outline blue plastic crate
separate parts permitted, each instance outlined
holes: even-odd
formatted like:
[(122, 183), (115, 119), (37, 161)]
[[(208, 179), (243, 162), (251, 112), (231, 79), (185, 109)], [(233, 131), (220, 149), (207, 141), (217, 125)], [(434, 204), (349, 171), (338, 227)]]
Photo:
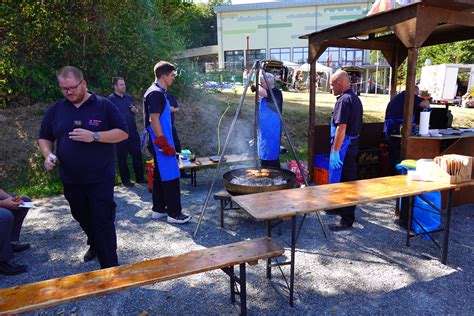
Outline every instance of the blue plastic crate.
[(330, 155), (328, 154), (316, 154), (314, 157), (314, 167), (324, 169), (329, 170), (329, 161)]

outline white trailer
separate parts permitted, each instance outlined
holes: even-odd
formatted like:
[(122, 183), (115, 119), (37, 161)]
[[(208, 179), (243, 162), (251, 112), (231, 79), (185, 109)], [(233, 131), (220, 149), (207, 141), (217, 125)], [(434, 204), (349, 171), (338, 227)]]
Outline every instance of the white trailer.
[(454, 103), (458, 100), (460, 100), (456, 94), (458, 90), (458, 83), (467, 87), (463, 93), (474, 90), (474, 64), (441, 64), (439, 65), (431, 65), (422, 67), (420, 82), (419, 86), (420, 90), (429, 92), (432, 102), (439, 103)]

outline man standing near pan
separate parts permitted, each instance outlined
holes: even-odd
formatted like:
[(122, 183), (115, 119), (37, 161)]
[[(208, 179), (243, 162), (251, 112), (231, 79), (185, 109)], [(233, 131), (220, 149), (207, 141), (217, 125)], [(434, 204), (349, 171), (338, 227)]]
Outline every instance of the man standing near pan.
[[(281, 91), (274, 86), (274, 75), (267, 73), (260, 76), (259, 94), (261, 97), (259, 107), (259, 123), (258, 146), (258, 152), (262, 167), (280, 168), (280, 163), (279, 156), (280, 152), (281, 130), (281, 123), (276, 106), (282, 114), (282, 105), (283, 99)], [(271, 91), (276, 99), (277, 104), (275, 105), (272, 100)]]
[[(357, 167), (358, 141), (362, 126), (363, 108), (360, 100), (351, 88), (350, 78), (345, 71), (337, 70), (331, 78), (331, 86), (334, 95), (338, 96), (331, 119), (331, 147), (329, 177), (329, 183), (347, 182), (357, 180)], [(355, 206), (335, 209), (331, 213), (339, 215), (341, 218), (339, 222), (329, 226), (331, 230), (335, 231), (349, 229), (351, 228), (355, 219)]]

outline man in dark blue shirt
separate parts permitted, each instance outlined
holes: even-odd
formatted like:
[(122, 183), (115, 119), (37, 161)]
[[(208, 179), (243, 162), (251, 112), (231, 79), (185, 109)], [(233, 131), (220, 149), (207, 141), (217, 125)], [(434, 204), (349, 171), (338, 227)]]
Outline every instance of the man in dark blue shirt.
[(154, 158), (154, 168), (152, 197), (153, 201), (152, 218), (155, 219), (166, 217), (168, 223), (184, 224), (192, 218), (183, 214), (182, 211), (179, 180), (180, 176), (172, 132), (172, 122), (170, 104), (166, 91), (172, 84), (175, 78), (175, 67), (170, 63), (164, 61), (160, 61), (154, 66), (155, 77), (155, 81), (147, 90), (144, 95), (144, 109), (145, 125), (149, 135), (149, 149)]
[[(329, 183), (347, 182), (357, 180), (357, 169), (358, 141), (362, 126), (363, 108), (360, 100), (357, 95), (353, 92), (348, 74), (344, 71), (338, 69), (331, 78), (331, 85), (334, 95), (338, 96), (331, 119), (331, 145), (329, 179)], [(341, 219), (337, 224), (330, 225), (330, 229), (335, 231), (347, 229), (351, 228), (355, 219), (355, 206), (340, 208), (330, 213), (340, 215)]]
[(172, 129), (174, 144), (175, 149), (177, 153), (181, 153), (182, 148), (181, 145), (174, 122), (175, 120), (175, 113), (179, 111), (179, 106), (173, 94), (167, 92), (166, 95), (170, 105), (171, 118), (172, 124)]
[[(393, 98), (388, 104), (386, 109), (384, 129), (384, 134), (385, 134), (388, 146), (388, 158), (390, 170), (390, 174), (393, 175), (398, 174), (396, 166), (400, 161), (400, 154), (401, 138), (391, 136), (394, 135), (400, 135), (400, 129), (403, 124), (403, 114), (406, 92), (402, 91)], [(418, 96), (419, 92), (419, 88), (415, 85), (414, 93), (413, 124), (419, 124), (420, 112), (424, 109), (430, 106), (430, 102)]]
[(141, 150), (140, 137), (137, 128), (135, 116), (138, 110), (134, 104), (133, 98), (128, 94), (126, 94), (126, 87), (124, 79), (120, 77), (113, 78), (114, 93), (109, 96), (109, 100), (116, 105), (118, 109), (124, 118), (128, 126), (129, 135), (128, 139), (120, 142), (116, 144), (118, 166), (120, 175), (122, 182), (125, 186), (134, 186), (130, 181), (130, 175), (127, 163), (128, 154), (131, 154), (135, 176), (137, 183), (146, 183), (144, 176), (143, 160)]
[[(70, 206), (72, 215), (78, 222), (87, 236), (87, 244), (91, 246), (84, 256), (84, 261), (90, 261), (97, 256), (102, 268), (117, 266), (118, 262), (116, 249), (115, 214), (114, 190), (115, 170), (114, 160), (115, 156), (115, 143), (125, 140), (128, 136), (127, 124), (118, 110), (109, 100), (87, 91), (87, 84), (81, 71), (77, 67), (67, 66), (59, 70), (58, 77), (59, 86), (65, 98), (58, 101), (49, 107), (41, 125), (38, 142), (42, 154), (45, 160), (44, 165), (47, 170), (52, 170), (59, 161), (60, 177), (64, 187), (64, 194)], [(53, 153), (56, 143), (56, 155)]]

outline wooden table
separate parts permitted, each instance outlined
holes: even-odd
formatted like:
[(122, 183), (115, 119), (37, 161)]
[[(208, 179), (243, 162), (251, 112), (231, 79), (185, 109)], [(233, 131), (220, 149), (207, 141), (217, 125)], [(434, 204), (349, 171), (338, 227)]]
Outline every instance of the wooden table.
[[(179, 164), (179, 168), (182, 170), (190, 170), (191, 174), (191, 184), (196, 187), (197, 177), (197, 170), (203, 167), (217, 167), (218, 163), (213, 161), (208, 157), (198, 157), (195, 161), (190, 163), (191, 164), (185, 165)], [(238, 155), (232, 154), (234, 155), (225, 155), (226, 160), (223, 164), (235, 163), (244, 162), (248, 162), (253, 160), (253, 156), (246, 154)]]
[(446, 215), (441, 253), (441, 262), (445, 265), (447, 258), (451, 214), (452, 196), (454, 190), (474, 185), (474, 180), (458, 184), (449, 184), (436, 182), (409, 181), (405, 175), (396, 176), (363, 180), (310, 187), (298, 189), (292, 189), (232, 197), (232, 201), (236, 203), (256, 221), (267, 221), (267, 235), (271, 238), (272, 222), (291, 219), (291, 252), (290, 261), (282, 263), (274, 263), (270, 260), (267, 261), (267, 277), (271, 279), (271, 269), (276, 266), (283, 265), (290, 265), (290, 274), (289, 297), (290, 305), (293, 306), (294, 273), (295, 265), (295, 251), (297, 239), (296, 226), (296, 216), (343, 207), (368, 203), (405, 197), (409, 197), (409, 214), (407, 232), (407, 247), (409, 243), (413, 205), (413, 199), (415, 195), (437, 191), (448, 191), (448, 197), (446, 203)]

